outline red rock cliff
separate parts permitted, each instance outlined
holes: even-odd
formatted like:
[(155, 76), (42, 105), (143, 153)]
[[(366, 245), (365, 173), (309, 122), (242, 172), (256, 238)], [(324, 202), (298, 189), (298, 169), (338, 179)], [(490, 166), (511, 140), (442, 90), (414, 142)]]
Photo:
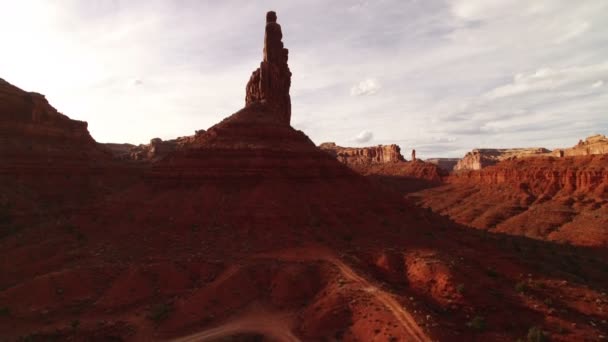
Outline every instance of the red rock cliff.
[(499, 184), (508, 183), (518, 186), (524, 185), (527, 190), (535, 196), (544, 195), (552, 196), (560, 192), (567, 194), (578, 192), (590, 194), (595, 193), (599, 196), (608, 196), (607, 190), (608, 182), (608, 156), (589, 156), (587, 157), (577, 157), (565, 158), (543, 157), (507, 160), (482, 170), (465, 172), (450, 177), (449, 182), (472, 182), (482, 184)]

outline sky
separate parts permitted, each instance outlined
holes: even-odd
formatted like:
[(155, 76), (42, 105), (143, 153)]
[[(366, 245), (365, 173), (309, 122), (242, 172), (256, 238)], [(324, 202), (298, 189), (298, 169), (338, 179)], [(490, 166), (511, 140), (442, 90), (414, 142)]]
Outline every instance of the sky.
[(155, 137), (167, 139), (194, 134), (195, 130), (206, 129), (244, 106), (246, 82), (261, 60), (266, 10), (275, 10), (283, 30), (284, 44), (290, 50), (289, 63), (292, 74), (292, 126), (305, 132), (316, 144), (331, 141), (343, 146), (399, 144), (405, 156), (414, 147), (419, 158), (459, 157), (473, 148), (504, 147), (569, 147), (591, 134), (608, 134), (608, 0), (453, 0), (331, 0), (252, 1), (248, 0), (0, 0), (0, 77), (25, 90), (43, 93), (55, 108), (74, 119), (88, 121), (90, 134), (99, 142), (144, 143)]

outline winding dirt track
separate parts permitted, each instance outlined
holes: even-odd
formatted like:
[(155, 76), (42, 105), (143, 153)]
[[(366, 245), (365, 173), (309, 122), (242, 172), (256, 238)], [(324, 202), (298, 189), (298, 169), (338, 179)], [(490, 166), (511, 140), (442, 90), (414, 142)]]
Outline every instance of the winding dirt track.
[(285, 314), (272, 313), (259, 310), (261, 311), (253, 311), (243, 315), (223, 325), (184, 337), (173, 340), (173, 342), (196, 342), (209, 340), (246, 333), (259, 334), (281, 341), (290, 342), (301, 342), (291, 331), (292, 316)]
[[(270, 259), (290, 261), (326, 261), (336, 266), (344, 278), (359, 285), (363, 291), (368, 293), (382, 303), (394, 316), (401, 324), (404, 329), (408, 334), (407, 341), (431, 342), (430, 339), (417, 324), (411, 315), (391, 295), (362, 277), (328, 250), (323, 248), (297, 248), (259, 255), (254, 257), (258, 259)], [(255, 311), (243, 315), (218, 327), (173, 340), (175, 342), (185, 342), (204, 341), (242, 333), (257, 333), (281, 341), (291, 342), (300, 341), (291, 331), (292, 321), (292, 315)], [(232, 274), (237, 270), (233, 267), (228, 271)]]
[(431, 340), (418, 325), (410, 314), (404, 309), (402, 305), (398, 302), (389, 294), (359, 275), (351, 268), (335, 256), (331, 251), (321, 248), (303, 248), (299, 249), (292, 249), (279, 252), (275, 254), (268, 254), (264, 256), (271, 257), (281, 260), (298, 261), (308, 260), (321, 261), (326, 261), (335, 265), (345, 278), (360, 285), (363, 291), (367, 292), (381, 302), (395, 317), (401, 324), (408, 334), (408, 341), (422, 341), (426, 342)]

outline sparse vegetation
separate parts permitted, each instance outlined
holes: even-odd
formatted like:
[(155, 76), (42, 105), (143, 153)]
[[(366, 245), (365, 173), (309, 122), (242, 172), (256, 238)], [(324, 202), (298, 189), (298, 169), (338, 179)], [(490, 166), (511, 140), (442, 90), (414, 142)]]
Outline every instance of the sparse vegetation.
[(542, 342), (547, 341), (547, 338), (545, 334), (542, 330), (542, 329), (536, 326), (532, 326), (528, 331), (528, 333), (526, 339), (527, 342)]
[(75, 320), (71, 321), (70, 325), (72, 329), (76, 330), (80, 325), (80, 321), (78, 320)]
[(529, 289), (529, 288), (528, 284), (524, 281), (521, 281), (515, 284), (515, 291), (519, 293), (524, 293), (528, 291)]
[(497, 278), (499, 274), (498, 273), (495, 269), (491, 268), (488, 268), (486, 271), (486, 275), (492, 278)]
[(464, 292), (465, 286), (466, 285), (462, 284), (463, 283), (457, 285), (456, 290), (459, 294), (462, 294)]
[(0, 317), (4, 317), (12, 315), (11, 314), (11, 312), (9, 308), (7, 307), (0, 307)]
[(169, 315), (173, 308), (171, 303), (162, 303), (162, 304), (158, 304), (152, 307), (150, 311), (147, 316), (148, 318), (149, 319), (156, 323), (158, 323), (168, 318)]
[(467, 323), (467, 326), (472, 329), (479, 332), (484, 331), (486, 327), (486, 323), (484, 317), (480, 316), (475, 316), (472, 320)]

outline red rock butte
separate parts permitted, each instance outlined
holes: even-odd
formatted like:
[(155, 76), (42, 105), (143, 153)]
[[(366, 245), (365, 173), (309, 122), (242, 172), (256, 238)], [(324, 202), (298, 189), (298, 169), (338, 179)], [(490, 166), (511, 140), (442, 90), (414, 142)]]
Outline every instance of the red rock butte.
[(289, 125), (291, 117), (291, 102), (289, 92), (291, 81), (291, 72), (288, 65), (288, 49), (284, 48), (282, 41), (282, 32), (281, 27), (277, 22), (277, 16), (275, 12), (271, 11), (266, 14), (266, 22), (263, 55), (263, 60), (258, 69), (253, 72), (247, 85), (246, 90), (246, 106), (250, 106), (254, 104), (262, 104), (268, 108), (273, 118), (278, 122)]

